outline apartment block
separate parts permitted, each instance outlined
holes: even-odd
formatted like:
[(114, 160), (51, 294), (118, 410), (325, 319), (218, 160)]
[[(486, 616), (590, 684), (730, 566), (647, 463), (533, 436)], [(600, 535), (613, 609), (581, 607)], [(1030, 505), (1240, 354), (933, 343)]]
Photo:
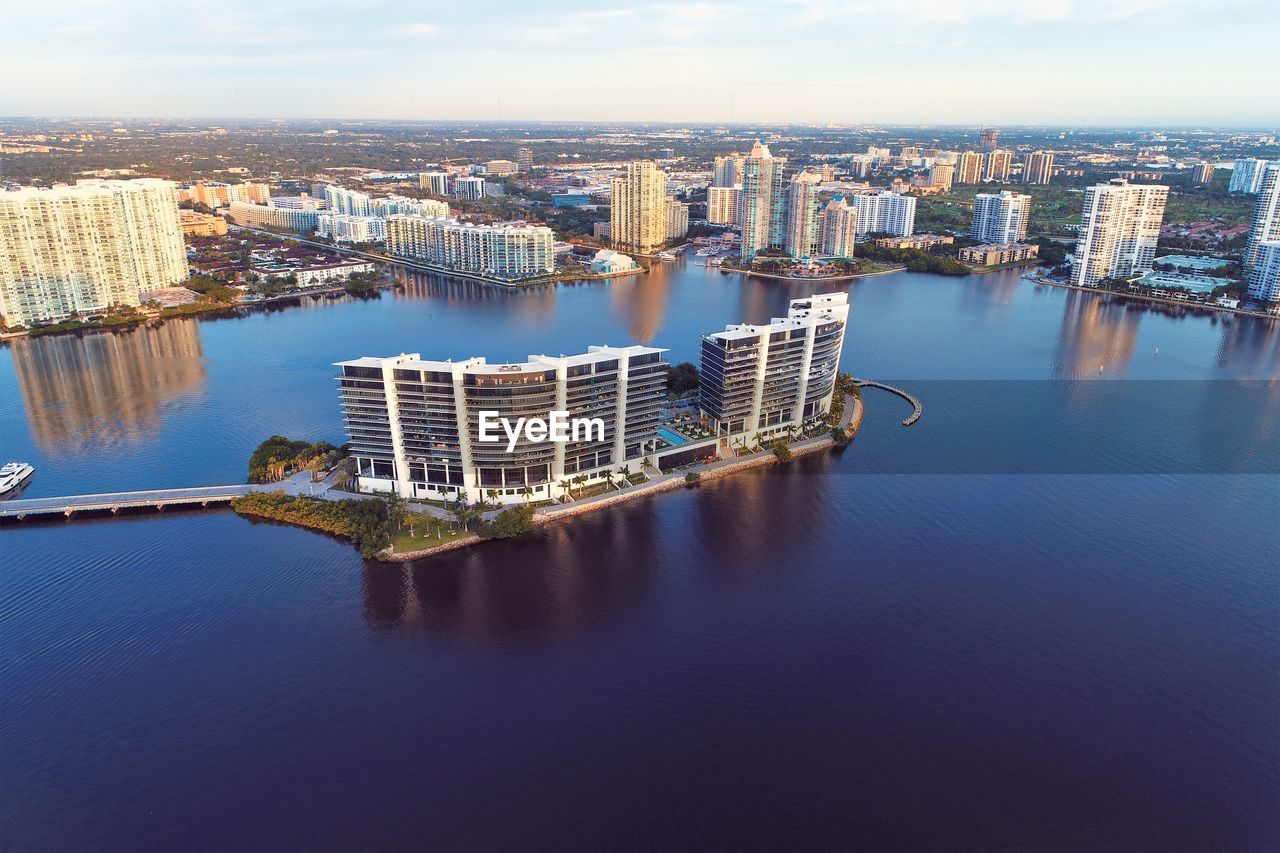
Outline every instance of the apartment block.
[(983, 154), (970, 151), (961, 153), (957, 156), (954, 179), (956, 183), (965, 184), (978, 184), (982, 179)]
[(667, 239), (668, 226), (666, 206), (667, 196), (667, 176), (652, 160), (638, 160), (628, 163), (625, 175), (612, 180), (610, 205), (611, 239), (615, 248), (646, 254), (658, 251)]
[(742, 191), (741, 186), (733, 187), (725, 187), (713, 186), (708, 189), (708, 210), (707, 221), (711, 224), (740, 226), (742, 213)]
[(720, 332), (702, 337), (699, 400), (700, 413), (714, 423), (716, 434), (728, 440), (752, 441), (758, 434), (762, 441), (798, 428), (830, 410), (848, 316), (847, 294), (839, 292), (790, 301), (788, 315), (760, 325), (733, 325)]
[(434, 267), (507, 281), (516, 281), (554, 273), (554, 235), (549, 227), (518, 224), (483, 225), (442, 218), (410, 215), (396, 215), (386, 218), (387, 250), (391, 255), (408, 260), (417, 260)]
[(817, 215), (817, 202), (816, 191), (821, 179), (818, 174), (805, 170), (794, 176), (790, 184), (784, 247), (787, 254), (794, 258), (816, 255), (819, 243), (819, 235), (816, 229)]
[(1257, 192), (1262, 178), (1262, 171), (1267, 161), (1255, 158), (1235, 159), (1228, 188), (1229, 192), (1251, 194)]
[(1012, 161), (1012, 152), (1004, 149), (995, 149), (985, 154), (982, 179), (986, 182), (1004, 183), (1009, 181)]
[[(456, 495), (505, 503), (555, 499), (572, 489), (598, 482), (625, 466), (634, 472), (655, 448), (668, 368), (662, 349), (640, 346), (623, 347), (591, 346), (586, 353), (568, 356), (533, 355), (523, 363), (489, 364), (483, 357), (458, 361), (425, 361), (416, 353), (384, 358), (367, 357), (338, 363), (340, 400), (362, 491), (392, 492), (403, 497), (443, 499)], [(552, 411), (567, 412), (570, 418), (599, 418), (605, 431), (577, 435), (573, 441), (532, 440), (522, 434), (511, 451), (505, 434), (498, 442), (481, 441), (480, 412), (489, 412), (514, 424), (522, 417), (550, 420)]]
[(963, 262), (983, 266), (997, 266), (1003, 264), (1028, 260), (1038, 257), (1039, 246), (1032, 244), (1009, 242), (1004, 243), (980, 245), (962, 248), (958, 251), (958, 259)]
[(168, 287), (187, 278), (188, 269), (174, 183), (162, 180), (143, 179), (124, 181), (89, 180), (50, 189), (27, 188), (0, 192), (0, 312), (11, 326), (59, 322), (73, 317), (105, 313), (112, 306), (139, 306), (141, 292)]
[(1035, 151), (1028, 154), (1024, 163), (1022, 179), (1024, 183), (1045, 185), (1049, 184), (1052, 176), (1054, 156), (1053, 152)]
[(787, 195), (783, 187), (783, 175), (786, 159), (772, 156), (767, 145), (757, 141), (744, 161), (742, 182), (743, 206), (741, 260), (748, 262), (761, 252), (770, 249), (782, 249), (785, 241), (785, 220)]
[(1072, 284), (1092, 288), (1105, 278), (1121, 278), (1151, 270), (1168, 194), (1168, 187), (1159, 185), (1131, 185), (1125, 179), (1117, 178), (1107, 183), (1094, 185), (1085, 190), (1072, 271)]
[(321, 210), (315, 208), (307, 209), (281, 206), (276, 203), (279, 199), (273, 199), (272, 203), (264, 205), (233, 201), (230, 205), (229, 214), (236, 224), (249, 227), (277, 229), (301, 232), (311, 232), (315, 230)]
[(450, 196), (450, 176), (447, 172), (439, 171), (425, 172), (419, 174), (419, 188), (435, 196)]
[(979, 193), (974, 198), (970, 237), (984, 243), (1016, 243), (1026, 238), (1032, 202), (1032, 196), (1006, 191), (995, 194)]
[(1267, 267), (1275, 268), (1262, 256), (1268, 245), (1280, 241), (1280, 161), (1266, 163), (1260, 171), (1255, 206), (1248, 239), (1242, 258), (1242, 263), (1250, 296), (1267, 301), (1274, 301), (1274, 279)]

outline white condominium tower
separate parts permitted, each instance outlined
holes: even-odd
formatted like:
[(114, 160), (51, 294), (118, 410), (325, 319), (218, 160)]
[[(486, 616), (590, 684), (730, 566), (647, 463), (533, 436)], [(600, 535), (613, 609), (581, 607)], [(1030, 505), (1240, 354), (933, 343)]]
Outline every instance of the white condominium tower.
[(450, 194), (450, 176), (447, 172), (438, 171), (434, 172), (423, 172), (419, 174), (419, 187), (433, 195), (440, 196), (446, 196)]
[(831, 405), (848, 316), (847, 294), (839, 292), (791, 300), (787, 317), (775, 318), (765, 325), (729, 325), (725, 331), (707, 335), (702, 338), (699, 398), (700, 413), (714, 422), (716, 434), (727, 439), (738, 435), (750, 443), (758, 433), (762, 441), (785, 433), (827, 413)]
[(999, 243), (1015, 243), (1023, 241), (1026, 236), (1032, 200), (1031, 196), (1009, 191), (1003, 191), (997, 194), (980, 193), (975, 196), (970, 234), (971, 238), (984, 244)]
[(1235, 160), (1228, 188), (1229, 192), (1251, 194), (1257, 192), (1262, 178), (1262, 171), (1267, 161), (1254, 158)]
[(1169, 189), (1165, 185), (1131, 185), (1124, 179), (1118, 178), (1104, 184), (1097, 184), (1085, 190), (1071, 281), (1076, 286), (1094, 287), (1103, 279), (1124, 277), (1151, 270)]
[(748, 263), (760, 252), (770, 248), (782, 248), (784, 243), (785, 217), (787, 197), (783, 187), (783, 175), (786, 159), (772, 157), (767, 145), (757, 141), (744, 161), (742, 181), (743, 193), (743, 213), (741, 259)]
[(1267, 248), (1268, 244), (1280, 243), (1280, 161), (1265, 163), (1261, 170), (1257, 190), (1257, 197), (1248, 240), (1241, 260), (1250, 296), (1267, 301), (1276, 301), (1276, 283), (1274, 277), (1274, 265), (1264, 258), (1264, 252), (1270, 257), (1273, 250)]
[(1053, 167), (1054, 156), (1053, 152), (1035, 151), (1026, 155), (1023, 171), (1023, 183), (1038, 184), (1046, 185), (1050, 183)]
[(327, 211), (333, 214), (364, 217), (374, 215), (371, 198), (368, 194), (334, 185), (325, 185), (324, 190), (324, 197)]
[(75, 315), (102, 313), (113, 305), (139, 306), (141, 292), (177, 284), (189, 275), (178, 210), (175, 184), (154, 178), (124, 181), (82, 181), (73, 186), (0, 192), (0, 312), (10, 326), (63, 321)]
[(793, 258), (815, 255), (818, 245), (818, 235), (816, 230), (817, 208), (816, 189), (821, 180), (818, 174), (805, 170), (794, 176), (790, 185), (785, 240), (785, 251)]
[(715, 157), (711, 187), (732, 187), (741, 183), (741, 179), (744, 160), (743, 154), (737, 153)]
[(615, 248), (646, 254), (656, 252), (667, 241), (668, 223), (666, 206), (667, 192), (667, 175), (650, 160), (639, 160), (628, 163), (625, 176), (612, 179), (610, 209), (611, 239)]
[(913, 234), (916, 205), (916, 197), (903, 195), (887, 190), (876, 193), (862, 193), (847, 198), (857, 210), (856, 236), (859, 241), (865, 238), (868, 234), (881, 233), (893, 236), (909, 236)]
[(467, 201), (478, 201), (484, 198), (486, 193), (485, 178), (476, 176), (470, 177), (457, 177), (453, 183), (453, 193), (456, 198)]
[(1247, 272), (1248, 292), (1251, 297), (1268, 303), (1280, 303), (1280, 240), (1258, 242), (1253, 263)]
[(961, 153), (957, 157), (954, 179), (956, 183), (965, 184), (978, 184), (982, 178), (983, 155), (979, 153), (970, 151)]
[[(423, 361), (417, 353), (384, 358), (367, 357), (338, 363), (340, 397), (362, 491), (394, 492), (402, 497), (444, 499), (457, 492), (473, 502), (483, 499), (511, 503), (551, 499), (614, 474), (622, 466), (638, 472), (643, 458), (654, 452), (668, 368), (661, 349), (639, 346), (617, 348), (592, 346), (587, 353), (569, 356), (532, 355), (525, 363), (488, 364), (483, 357), (456, 361)], [(523, 417), (550, 421), (552, 411), (567, 412), (570, 418), (598, 418), (605, 424), (603, 437), (597, 429), (567, 442), (533, 439), (523, 431), (510, 452), (506, 432), (499, 426), (500, 442), (481, 441), (480, 414), (483, 410), (514, 424)]]
[(1012, 152), (1006, 149), (996, 149), (988, 152), (985, 156), (982, 179), (984, 181), (1001, 183), (1009, 180), (1012, 158)]
[(386, 219), (387, 250), (392, 255), (407, 259), (416, 259), (432, 266), (511, 281), (552, 274), (555, 270), (553, 233), (549, 227), (517, 224), (487, 225), (462, 222), (450, 219), (412, 215), (393, 215)]

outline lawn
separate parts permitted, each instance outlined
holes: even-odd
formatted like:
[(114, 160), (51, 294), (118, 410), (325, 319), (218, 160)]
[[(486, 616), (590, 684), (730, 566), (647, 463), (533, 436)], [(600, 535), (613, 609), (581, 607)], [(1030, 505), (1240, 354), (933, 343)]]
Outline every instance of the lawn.
[(437, 538), (424, 530), (422, 526), (418, 524), (416, 537), (411, 535), (410, 527), (406, 525), (405, 529), (394, 534), (392, 543), (394, 551), (403, 553), (413, 551), (420, 550), (451, 542), (474, 534), (458, 530), (452, 533), (446, 530), (442, 538)]

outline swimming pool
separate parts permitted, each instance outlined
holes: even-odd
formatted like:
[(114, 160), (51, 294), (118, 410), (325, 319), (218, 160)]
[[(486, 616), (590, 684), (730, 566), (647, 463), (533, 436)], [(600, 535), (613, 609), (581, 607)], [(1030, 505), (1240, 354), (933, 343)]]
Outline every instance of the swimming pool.
[(669, 442), (673, 446), (678, 446), (688, 442), (688, 438), (664, 427), (660, 427), (658, 431), (660, 436)]

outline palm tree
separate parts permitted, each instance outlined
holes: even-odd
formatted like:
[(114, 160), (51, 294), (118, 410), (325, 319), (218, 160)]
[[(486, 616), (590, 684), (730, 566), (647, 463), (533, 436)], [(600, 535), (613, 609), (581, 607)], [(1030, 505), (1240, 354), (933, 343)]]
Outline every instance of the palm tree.
[(567, 479), (562, 479), (557, 485), (561, 488), (563, 492), (567, 493), (572, 500), (571, 482)]
[(629, 477), (630, 473), (628, 465), (622, 465), (617, 470), (618, 475), (620, 476), (625, 484), (629, 481)]
[(497, 489), (491, 488), (487, 490), (486, 494), (495, 505), (496, 506), (499, 493)]
[(533, 488), (527, 485), (521, 488), (521, 493), (525, 500), (526, 504), (529, 502), (533, 494)]
[(584, 474), (580, 474), (572, 479), (572, 482), (580, 488), (586, 482), (587, 478)]

